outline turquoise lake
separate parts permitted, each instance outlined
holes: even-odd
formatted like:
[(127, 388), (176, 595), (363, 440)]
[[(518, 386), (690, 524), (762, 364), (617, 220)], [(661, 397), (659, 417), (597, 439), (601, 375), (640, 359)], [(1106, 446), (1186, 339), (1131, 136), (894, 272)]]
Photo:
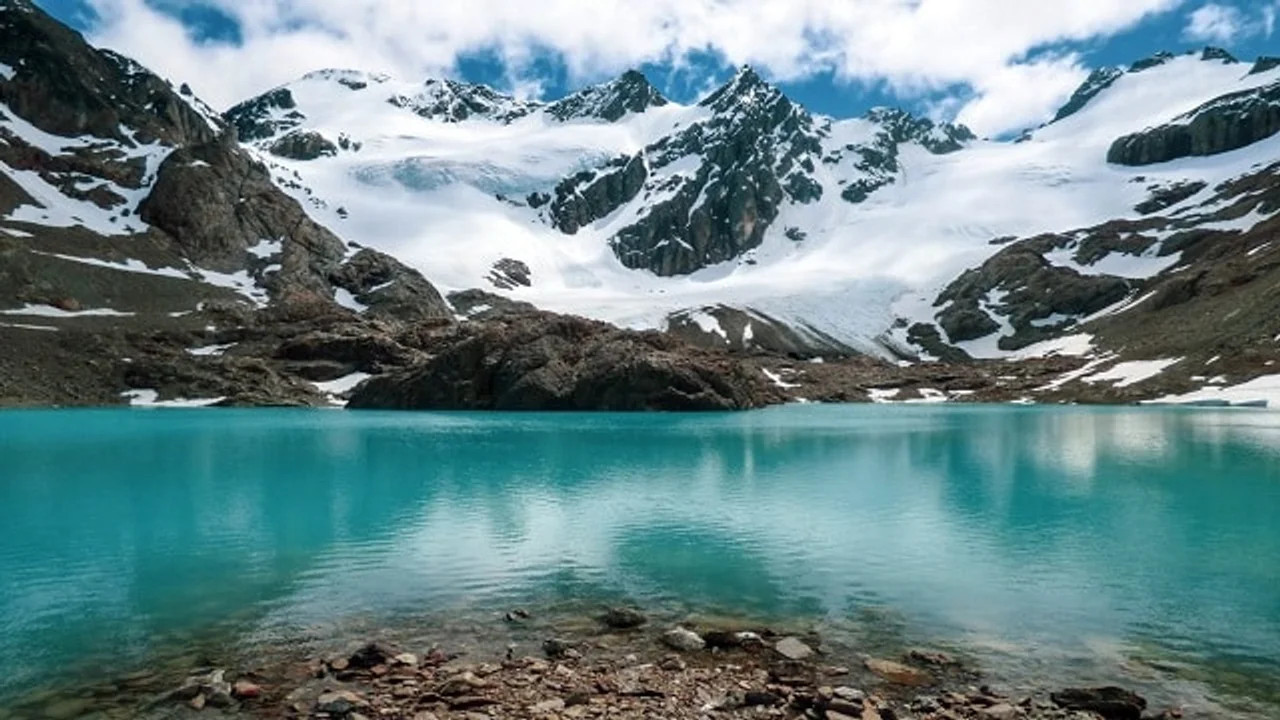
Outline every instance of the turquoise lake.
[(957, 649), (1006, 683), (1126, 682), (1171, 702), (1208, 698), (1263, 718), (1280, 708), (1280, 413), (1122, 408), (796, 406), (742, 414), (697, 415), (393, 414), (332, 411), (8, 411), (0, 416), (0, 700), (55, 682), (138, 667), (167, 646), (196, 642), (251, 647), (434, 613), (488, 617), (505, 609), (624, 601), (669, 613), (712, 612), (803, 623), (849, 642), (918, 643)]

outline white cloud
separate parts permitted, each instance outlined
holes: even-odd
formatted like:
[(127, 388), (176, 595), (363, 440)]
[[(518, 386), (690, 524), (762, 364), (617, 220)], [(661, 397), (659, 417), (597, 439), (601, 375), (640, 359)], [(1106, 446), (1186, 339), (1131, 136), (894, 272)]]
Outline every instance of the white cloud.
[(691, 53), (714, 52), (733, 65), (750, 63), (778, 81), (800, 79), (825, 70), (848, 82), (882, 82), (899, 93), (933, 92), (960, 84), (973, 88), (974, 98), (959, 114), (980, 132), (995, 133), (1032, 123), (1068, 94), (1083, 74), (1075, 57), (1025, 60), (1030, 51), (1059, 42), (1094, 38), (1124, 30), (1151, 14), (1175, 8), (1182, 0), (1076, 0), (1065, 4), (1022, 0), (565, 0), (541, 0), (535, 9), (522, 0), (190, 0), (219, 9), (242, 24), (243, 46), (193, 42), (178, 23), (148, 7), (143, 0), (89, 0), (103, 19), (90, 38), (133, 56), (176, 80), (187, 81), (214, 105), (224, 107), (319, 67), (356, 67), (410, 77), (449, 73), (459, 53), (492, 48), (505, 58), (527, 58), (544, 51), (560, 52), (575, 82), (594, 81), (647, 61), (677, 61)]
[(1209, 2), (1189, 13), (1183, 35), (1185, 39), (1195, 42), (1211, 42), (1225, 45), (1260, 36), (1268, 39), (1273, 35), (1277, 18), (1280, 13), (1280, 0), (1269, 2), (1258, 5), (1256, 14), (1247, 13), (1236, 6), (1215, 2)]
[(1246, 32), (1247, 22), (1242, 14), (1236, 7), (1211, 2), (1202, 6), (1191, 13), (1184, 31), (1184, 37), (1190, 40), (1226, 44), (1230, 43)]

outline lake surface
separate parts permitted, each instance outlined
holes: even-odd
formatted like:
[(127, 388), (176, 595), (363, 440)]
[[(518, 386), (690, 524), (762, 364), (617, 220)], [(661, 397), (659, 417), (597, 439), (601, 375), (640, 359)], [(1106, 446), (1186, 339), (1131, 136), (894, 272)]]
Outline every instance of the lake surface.
[(504, 609), (624, 600), (673, 612), (714, 612), (805, 623), (851, 644), (896, 640), (954, 648), (1006, 682), (1059, 686), (1069, 681), (1129, 683), (1178, 702), (1214, 701), (1263, 718), (1279, 707), (1280, 669), (1280, 413), (1109, 408), (798, 406), (734, 415), (363, 414), (332, 411), (10, 411), (0, 419), (0, 701), (69, 675), (130, 669), (167, 643), (216, 642), (250, 646), (428, 612), (481, 614)]

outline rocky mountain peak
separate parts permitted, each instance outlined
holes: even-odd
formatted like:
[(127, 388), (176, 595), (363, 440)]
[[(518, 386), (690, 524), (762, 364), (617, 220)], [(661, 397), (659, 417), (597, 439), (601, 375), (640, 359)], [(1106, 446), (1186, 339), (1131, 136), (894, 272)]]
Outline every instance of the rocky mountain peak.
[(749, 66), (743, 65), (731, 79), (698, 104), (707, 107), (718, 113), (727, 113), (745, 109), (770, 107), (782, 101), (790, 104), (781, 91), (767, 82)]
[(528, 115), (539, 106), (535, 103), (528, 103), (494, 90), (488, 86), (435, 78), (424, 81), (421, 92), (411, 96), (397, 95), (388, 100), (391, 104), (408, 109), (425, 118), (454, 123), (476, 118), (506, 124)]
[(670, 102), (651, 84), (646, 76), (633, 68), (612, 81), (583, 89), (551, 104), (547, 109), (548, 114), (560, 121), (566, 121), (578, 118), (596, 118), (614, 122), (631, 113), (644, 113), (648, 108), (665, 106)]
[(899, 144), (913, 142), (917, 143), (934, 154), (945, 154), (962, 149), (965, 143), (976, 139), (974, 133), (963, 124), (937, 123), (927, 118), (917, 116), (900, 108), (878, 107), (872, 109), (865, 114), (864, 118), (883, 126), (894, 142)]
[(1094, 70), (1077, 89), (1068, 100), (1058, 111), (1051, 122), (1057, 122), (1078, 112), (1086, 106), (1092, 99), (1111, 86), (1125, 73), (1122, 69), (1114, 67), (1102, 67)]

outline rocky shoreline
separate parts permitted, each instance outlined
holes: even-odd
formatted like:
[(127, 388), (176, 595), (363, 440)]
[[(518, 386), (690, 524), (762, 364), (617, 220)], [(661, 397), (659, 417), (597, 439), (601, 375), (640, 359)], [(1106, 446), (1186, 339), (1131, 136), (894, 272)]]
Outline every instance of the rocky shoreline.
[[(342, 651), (292, 655), (236, 667), (191, 668), (186, 679), (176, 684), (144, 670), (87, 692), (47, 696), (0, 712), (4, 720), (47, 718), (209, 718), (224, 717), (359, 720), (501, 720), (505, 718), (805, 718), (811, 720), (1165, 720), (1184, 717), (1181, 708), (1153, 709), (1141, 696), (1119, 687), (1059, 688), (1031, 695), (1000, 691), (963, 660), (932, 649), (906, 649), (893, 658), (842, 652), (811, 631), (791, 634), (739, 621), (660, 622), (631, 607), (614, 607), (595, 615), (589, 627), (547, 635), (538, 643), (510, 643), (504, 651), (370, 639)], [(497, 622), (517, 627), (531, 620), (531, 613), (516, 609)]]

